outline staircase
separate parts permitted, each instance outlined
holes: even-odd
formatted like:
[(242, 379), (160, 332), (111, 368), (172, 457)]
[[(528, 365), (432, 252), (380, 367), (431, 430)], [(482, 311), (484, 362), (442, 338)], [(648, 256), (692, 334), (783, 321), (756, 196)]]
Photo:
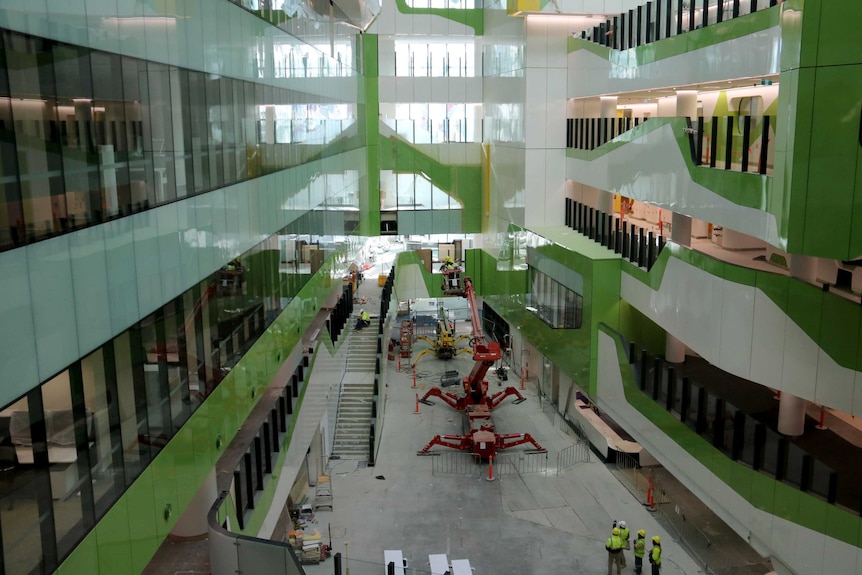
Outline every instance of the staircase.
[[(369, 460), (369, 433), (371, 422), (374, 370), (375, 366), (377, 337), (376, 320), (372, 320), (372, 325), (358, 332), (350, 332), (347, 343), (348, 351), (346, 370), (338, 410), (333, 449), (333, 454), (345, 459)], [(350, 330), (355, 323), (355, 316), (349, 325)]]

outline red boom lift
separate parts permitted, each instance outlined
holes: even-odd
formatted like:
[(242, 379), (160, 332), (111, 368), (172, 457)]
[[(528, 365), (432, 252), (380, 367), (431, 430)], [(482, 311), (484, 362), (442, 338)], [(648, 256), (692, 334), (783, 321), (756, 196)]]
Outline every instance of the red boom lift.
[(463, 277), (463, 287), (457, 291), (447, 277), (443, 282), (448, 294), (465, 296), (469, 303), (473, 333), (473, 358), (475, 362), (470, 374), (463, 379), (463, 396), (443, 391), (439, 388), (431, 388), (419, 401), (427, 405), (434, 405), (428, 398), (432, 396), (437, 396), (455, 410), (464, 411), (467, 418), (467, 433), (463, 435), (437, 435), (417, 454), (426, 456), (434, 445), (438, 445), (464, 451), (470, 451), (484, 460), (494, 455), (498, 451), (524, 444), (530, 444), (539, 452), (547, 451), (528, 434), (496, 434), (490, 412), (502, 403), (507, 396), (516, 396), (515, 405), (526, 400), (518, 390), (511, 386), (492, 395), (488, 395), (488, 382), (484, 379), (487, 372), (501, 356), (499, 343), (492, 341), (486, 342), (479, 319), (474, 290), (470, 277)]

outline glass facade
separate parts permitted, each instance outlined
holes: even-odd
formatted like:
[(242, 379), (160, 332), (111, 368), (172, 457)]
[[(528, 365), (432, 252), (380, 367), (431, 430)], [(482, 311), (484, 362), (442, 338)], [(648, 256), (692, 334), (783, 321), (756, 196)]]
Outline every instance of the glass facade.
[(306, 94), (71, 45), (3, 30), (0, 56), (0, 250), (6, 250), (246, 180), (303, 163), (355, 122), (354, 106), (320, 96), (313, 105)]
[(228, 264), (46, 382), (0, 411), (0, 453), (3, 481), (0, 487), (0, 527), (2, 531), (2, 573), (13, 574), (52, 571), (107, 511), (171, 439), (309, 279), (313, 268), (286, 265), (285, 247), (299, 245), (322, 250), (325, 255), (345, 252), (334, 239), (289, 234), (285, 229)]
[(552, 328), (559, 329), (579, 329), (583, 321), (583, 296), (570, 289), (543, 273), (531, 267), (530, 272), (530, 292), (527, 296), (527, 305), (526, 309), (535, 315)]

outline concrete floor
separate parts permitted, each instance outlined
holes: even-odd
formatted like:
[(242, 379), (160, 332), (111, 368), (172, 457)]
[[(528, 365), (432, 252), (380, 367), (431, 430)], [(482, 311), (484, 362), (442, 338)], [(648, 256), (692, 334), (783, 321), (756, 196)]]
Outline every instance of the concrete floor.
[[(503, 475), (496, 473), (494, 481), (487, 481), (487, 465), (454, 473), (434, 473), (431, 458), (415, 455), (435, 434), (461, 434), (463, 416), (438, 400), (434, 406), (420, 405), (416, 415), (416, 393), (423, 394), (445, 370), (457, 369), (464, 376), (473, 366), (472, 357), (467, 354), (445, 362), (425, 355), (418, 365), (417, 389), (413, 388), (412, 374), (397, 372), (395, 362), (388, 362), (389, 375), (383, 400), (383, 428), (376, 465), (368, 469), (361, 460), (331, 460), (328, 465), (334, 494), (333, 511), (319, 510), (304, 529), (318, 529), (336, 553), (342, 553), (342, 565), (347, 575), (381, 574), (384, 549), (401, 549), (413, 573), (424, 573), (429, 567), (428, 554), (446, 553), (450, 560), (468, 558), (476, 575), (512, 573), (523, 574), (541, 573), (600, 574), (607, 573), (607, 554), (603, 548), (614, 519), (625, 519), (633, 531), (644, 528), (649, 538), (658, 533), (663, 540), (664, 575), (702, 573), (695, 562), (647, 510), (596, 457), (557, 474), (557, 454), (575, 440), (558, 428), (541, 408), (534, 379), (526, 381), (525, 402), (515, 406), (509, 398), (493, 412), (498, 433), (529, 433), (548, 451), (547, 472)], [(209, 573), (207, 540), (183, 543), (167, 540), (144, 573), (150, 575)], [(358, 293), (371, 299), (379, 296), (375, 268), (369, 271)], [(317, 565), (303, 566), (309, 575), (332, 574), (335, 560), (329, 559)], [(439, 465), (447, 458), (458, 458), (458, 452), (437, 447)], [(633, 559), (628, 551), (628, 566), (623, 573), (632, 573)], [(492, 392), (498, 390), (496, 377), (489, 376)], [(388, 258), (381, 258), (377, 265), (383, 269)], [(520, 386), (515, 378), (507, 383)]]

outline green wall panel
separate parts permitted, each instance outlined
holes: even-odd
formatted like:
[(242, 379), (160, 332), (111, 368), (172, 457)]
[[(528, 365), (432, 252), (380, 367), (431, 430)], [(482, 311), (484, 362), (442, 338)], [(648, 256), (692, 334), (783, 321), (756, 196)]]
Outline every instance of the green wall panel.
[[(168, 534), (179, 516), (180, 507), (178, 497), (177, 466), (178, 456), (187, 452), (189, 434), (183, 434), (183, 438), (153, 462), (149, 469), (152, 477), (153, 499), (157, 540), (157, 546)], [(185, 485), (189, 491), (182, 497), (190, 501), (200, 483), (196, 481), (186, 481)], [(196, 478), (193, 470), (188, 479)], [(170, 513), (169, 517), (165, 519), (166, 512)]]
[[(849, 208), (853, 203), (859, 130), (859, 103), (862, 98), (862, 65), (850, 66), (822, 67), (816, 68), (812, 110), (808, 181), (805, 191), (807, 198), (802, 253), (826, 257), (852, 258), (858, 255), (858, 249), (850, 255), (855, 246), (849, 246), (852, 212)], [(803, 95), (801, 85), (796, 106), (802, 106)], [(804, 133), (797, 132), (797, 145)], [(799, 193), (794, 185), (792, 194)]]
[(828, 512), (828, 508), (822, 502), (810, 497), (799, 497), (798, 523), (809, 526), (812, 529), (821, 533), (825, 532)]
[[(136, 573), (140, 571), (132, 571), (132, 544), (130, 531), (127, 495), (117, 501), (103, 518), (97, 523), (95, 531), (98, 545), (99, 574), (124, 575), (128, 573)], [(63, 566), (67, 563), (74, 564), (82, 547), (78, 546), (63, 564)], [(84, 551), (87, 555), (91, 553), (90, 549), (85, 546)], [(152, 508), (145, 508), (145, 512), (150, 513)]]
[(154, 490), (152, 466), (145, 470), (123, 496), (128, 505), (125, 519), (128, 523), (128, 529), (131, 552), (131, 565), (128, 572), (133, 573), (141, 573), (148, 563), (159, 546), (162, 540), (158, 532), (164, 528), (159, 524), (164, 522), (163, 518), (156, 513), (156, 500)]
[[(837, 66), (862, 62), (862, 45), (859, 41), (859, 24), (862, 20), (862, 3), (855, 1), (815, 0), (806, 0), (803, 15), (803, 21), (816, 18), (817, 22), (807, 22), (803, 25), (813, 27), (819, 24), (819, 34), (816, 39), (816, 60), (818, 66)], [(815, 44), (812, 37), (811, 44)], [(807, 44), (809, 39), (805, 38)]]
[(827, 505), (826, 529), (825, 534), (836, 539), (852, 545), (857, 545), (860, 525), (859, 517), (855, 517), (844, 511), (834, 506)]
[(798, 523), (800, 499), (803, 494), (798, 489), (780, 482), (773, 482), (774, 493), (773, 502), (773, 514), (791, 522)]
[(57, 575), (75, 575), (99, 573), (99, 558), (97, 537), (95, 532), (91, 532), (75, 549), (75, 554), (62, 564), (56, 571)]
[[(851, 326), (859, 326), (862, 318), (862, 308), (857, 304), (843, 298), (831, 297), (824, 294), (821, 304), (819, 340), (822, 346), (830, 350), (829, 355), (839, 364), (845, 366), (855, 366), (857, 362), (858, 332)], [(834, 327), (842, 324), (848, 325), (851, 329), (835, 330)], [(842, 406), (848, 411), (847, 406)]]

